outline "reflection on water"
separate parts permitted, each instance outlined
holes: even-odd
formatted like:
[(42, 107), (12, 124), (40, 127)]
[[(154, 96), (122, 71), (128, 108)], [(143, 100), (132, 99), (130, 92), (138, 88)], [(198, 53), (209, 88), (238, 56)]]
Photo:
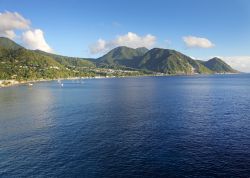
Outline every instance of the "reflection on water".
[(218, 176), (229, 177), (248, 176), (250, 164), (250, 133), (249, 129), (250, 75), (221, 75), (217, 76), (150, 77), (134, 78), (120, 78), (78, 81), (63, 81), (63, 88), (55, 82), (36, 83), (33, 87), (24, 86), (0, 89), (0, 176), (8, 177), (12, 176), (71, 177), (154, 177), (179, 176), (198, 177), (207, 176), (213, 177)]
[(54, 98), (49, 89), (45, 87), (41, 88), (37, 87), (29, 87), (21, 86), (19, 87), (7, 88), (0, 92), (0, 125), (5, 129), (1, 129), (0, 132), (1, 137), (4, 137), (6, 134), (11, 133), (22, 134), (23, 132), (42, 128), (47, 127), (53, 122), (53, 113), (49, 112), (50, 108), (53, 107), (53, 102)]

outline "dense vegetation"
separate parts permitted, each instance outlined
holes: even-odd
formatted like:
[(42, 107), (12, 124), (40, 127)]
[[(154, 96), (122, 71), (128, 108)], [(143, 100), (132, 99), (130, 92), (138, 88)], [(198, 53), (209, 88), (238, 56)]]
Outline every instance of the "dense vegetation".
[(96, 60), (97, 66), (102, 67), (108, 67), (108, 68), (112, 67), (112, 68), (124, 66), (123, 67), (133, 68), (137, 68), (141, 58), (148, 50), (147, 48), (139, 48), (135, 49), (123, 46), (124, 47), (119, 47), (112, 50), (103, 56), (99, 58)]
[(189, 74), (200, 73), (204, 73), (208, 74), (212, 72), (201, 64), (187, 56), (180, 53), (174, 50), (173, 50), (154, 48), (144, 55), (141, 60), (139, 66), (141, 68), (147, 68), (145, 69), (171, 74)]
[(203, 63), (204, 65), (205, 66), (211, 70), (217, 73), (237, 73), (237, 71), (235, 70), (223, 61), (220, 59), (216, 57), (214, 58), (213, 58)]
[(174, 50), (156, 48), (149, 50), (145, 48), (140, 48), (134, 49), (126, 47), (117, 47), (105, 55), (97, 59), (97, 65), (100, 66), (110, 68), (119, 67), (123, 66), (124, 67), (157, 72), (168, 74), (193, 74), (197, 73), (201, 74), (224, 73), (233, 73), (238, 72), (231, 68), (231, 67), (221, 60), (216, 60), (212, 59), (206, 62), (202, 62), (191, 58), (181, 53)]
[(32, 51), (24, 49), (25, 48), (13, 49), (9, 49), (1, 48), (0, 46), (0, 78), (3, 79), (10, 79), (23, 80), (34, 79), (32, 80), (38, 79), (42, 79), (64, 77), (68, 77), (73, 75), (74, 74), (70, 71), (65, 69), (62, 65), (57, 62), (52, 58), (41, 55), (38, 54)]
[(34, 51), (25, 49), (11, 40), (2, 37), (0, 40), (0, 79), (14, 79), (19, 81), (28, 80), (49, 79), (64, 78), (84, 76), (95, 76), (99, 74), (91, 69), (96, 67), (94, 63), (84, 59), (68, 57), (47, 53), (40, 51), (36, 50)]
[(71, 68), (80, 67), (95, 67), (95, 63), (92, 61), (95, 59), (89, 59), (79, 58), (63, 56), (49, 53), (43, 52), (45, 51), (36, 50), (34, 51), (45, 56), (51, 57), (59, 63), (63, 65), (64, 66)]
[(145, 48), (139, 48), (135, 49), (126, 47), (118, 47), (112, 50), (105, 55), (97, 59), (77, 58), (58, 55), (48, 53), (38, 50), (35, 51), (26, 49), (12, 41), (6, 38), (0, 37), (0, 79), (12, 79), (21, 81), (24, 80), (50, 79), (74, 77), (78, 77), (109, 76), (130, 76), (161, 73), (166, 74), (191, 74), (198, 73), (202, 74), (221, 73), (233, 73), (237, 72), (219, 58), (214, 58), (206, 62), (194, 60), (191, 58), (181, 53), (174, 50), (156, 48), (149, 50)]

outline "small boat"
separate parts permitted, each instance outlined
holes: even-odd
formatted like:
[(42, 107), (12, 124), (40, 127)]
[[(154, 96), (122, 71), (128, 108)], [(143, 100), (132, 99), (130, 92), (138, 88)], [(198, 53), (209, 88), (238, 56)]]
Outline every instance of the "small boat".
[(28, 83), (28, 86), (33, 86), (33, 83)]

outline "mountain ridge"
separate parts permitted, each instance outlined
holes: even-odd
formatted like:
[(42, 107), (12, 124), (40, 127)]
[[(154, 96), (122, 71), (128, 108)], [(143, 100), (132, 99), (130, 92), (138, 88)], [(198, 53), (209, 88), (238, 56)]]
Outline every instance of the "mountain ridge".
[(133, 68), (137, 66), (136, 65), (140, 56), (144, 55), (148, 50), (147, 48), (136, 48), (136, 49), (124, 46), (119, 46), (109, 51), (108, 53), (97, 59), (96, 58), (97, 66), (101, 66), (108, 67), (106, 66), (112, 67), (116, 67), (120, 65)]
[(203, 61), (195, 60), (190, 57), (175, 50), (159, 48), (148, 49), (144, 47), (138, 48), (133, 48), (122, 46), (113, 49), (104, 55), (96, 59), (88, 58), (81, 58), (64, 56), (45, 52), (40, 50), (31, 50), (27, 49), (7, 38), (0, 37), (0, 79), (6, 79), (13, 78), (22, 80), (26, 79), (47, 78), (70, 77), (90, 75), (99, 75), (97, 71), (104, 71), (102, 69), (135, 70), (153, 73), (158, 73), (174, 75), (211, 74), (216, 73), (236, 73), (238, 72), (219, 58), (213, 58), (207, 61)]
[(204, 65), (211, 70), (215, 71), (217, 73), (238, 73), (238, 71), (234, 69), (229, 65), (226, 63), (221, 59), (217, 57), (215, 57), (209, 60), (204, 62)]
[[(141, 70), (146, 70), (168, 74), (174, 74), (178, 75), (180, 74), (189, 75), (198, 73), (199, 74), (227, 73), (236, 73), (239, 72), (235, 70), (223, 61), (221, 59), (212, 66), (209, 63), (210, 60), (202, 62), (198, 60), (195, 60), (190, 57), (175, 50), (171, 49), (158, 48), (154, 48), (150, 50), (148, 50), (141, 54), (136, 53), (137, 47), (136, 49), (132, 48), (124, 47), (121, 46), (113, 49), (106, 54), (101, 57), (97, 59), (97, 65), (102, 66), (114, 68), (112, 67), (119, 67), (123, 66), (124, 67), (133, 68)], [(128, 51), (126, 52), (131, 55), (128, 56), (124, 56), (124, 51)], [(216, 70), (215, 65), (222, 70)], [(117, 53), (119, 50), (120, 54)]]
[(0, 47), (3, 47), (9, 49), (16, 49), (25, 48), (15, 42), (11, 40), (8, 38), (4, 37), (0, 37)]

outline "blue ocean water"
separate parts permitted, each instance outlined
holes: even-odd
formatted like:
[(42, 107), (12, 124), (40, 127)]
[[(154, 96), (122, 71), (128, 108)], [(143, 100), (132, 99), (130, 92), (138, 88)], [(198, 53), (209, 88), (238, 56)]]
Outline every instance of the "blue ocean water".
[(98, 79), (91, 79), (71, 81), (63, 81), (63, 87), (56, 82), (35, 83), (33, 87), (21, 86), (0, 89), (0, 177), (152, 177), (250, 177), (250, 75), (243, 74), (241, 75), (182, 76)]

